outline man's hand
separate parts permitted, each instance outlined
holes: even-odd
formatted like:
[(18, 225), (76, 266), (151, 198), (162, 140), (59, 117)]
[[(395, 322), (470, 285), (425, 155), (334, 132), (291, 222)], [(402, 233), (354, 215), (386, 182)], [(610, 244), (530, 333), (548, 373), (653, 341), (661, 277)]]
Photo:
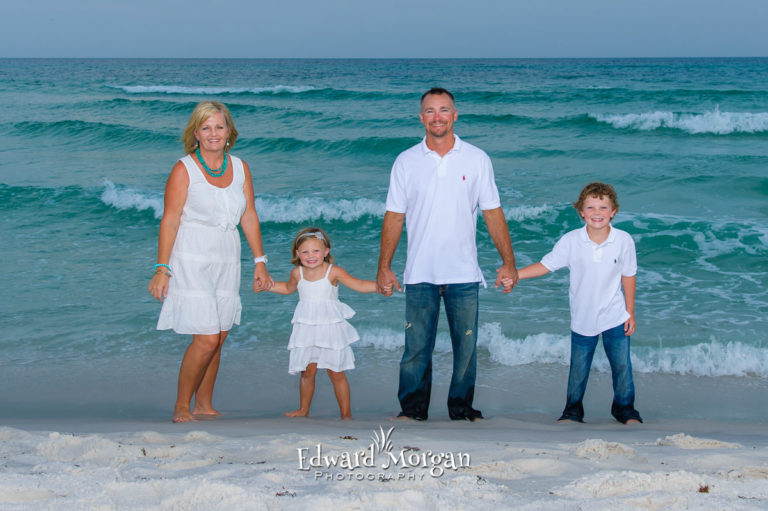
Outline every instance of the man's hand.
[(377, 274), (376, 282), (377, 284), (377, 292), (388, 297), (393, 295), (395, 289), (402, 293), (402, 289), (394, 273), (388, 268), (380, 268)]
[(505, 294), (510, 292), (517, 285), (519, 278), (517, 270), (514, 266), (504, 265), (497, 269), (497, 278), (495, 284), (496, 289), (501, 285)]

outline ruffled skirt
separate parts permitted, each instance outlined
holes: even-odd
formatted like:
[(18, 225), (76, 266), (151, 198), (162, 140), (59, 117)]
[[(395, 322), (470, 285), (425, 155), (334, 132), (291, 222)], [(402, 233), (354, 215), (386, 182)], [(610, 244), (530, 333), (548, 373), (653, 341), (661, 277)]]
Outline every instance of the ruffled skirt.
[(240, 324), (242, 307), (239, 292), (241, 274), (240, 261), (240, 238), (237, 230), (223, 231), (219, 229), (187, 223), (183, 223), (179, 229), (169, 262), (172, 271), (167, 298), (163, 302), (157, 326), (158, 330), (171, 329), (180, 334), (199, 334), (208, 335), (230, 330), (234, 324)]
[(360, 339), (356, 329), (345, 319), (354, 316), (354, 311), (348, 306), (336, 300), (322, 301), (300, 301), (294, 314), (293, 328), (288, 347), (290, 351), (289, 373), (296, 374), (304, 371), (309, 364), (316, 362), (318, 369), (328, 369), (338, 372), (354, 369), (354, 356), (350, 344)]

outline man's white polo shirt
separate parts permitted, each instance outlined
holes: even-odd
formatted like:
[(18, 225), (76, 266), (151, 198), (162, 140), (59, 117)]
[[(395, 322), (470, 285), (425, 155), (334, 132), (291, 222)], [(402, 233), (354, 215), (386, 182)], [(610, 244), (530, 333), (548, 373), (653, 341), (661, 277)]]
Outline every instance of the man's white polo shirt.
[(455, 141), (453, 148), (443, 157), (426, 147), (426, 139), (400, 154), (393, 165), (386, 205), (388, 211), (405, 214), (407, 237), (407, 259), (403, 282), (407, 284), (424, 283), (443, 284), (477, 282), (485, 283), (477, 261), (476, 230), (478, 209), (487, 210), (500, 207), (500, 199), (495, 183), (491, 161), (485, 152), (454, 135)]
[(623, 323), (630, 317), (627, 311), (621, 284), (621, 276), (635, 276), (637, 269), (637, 265), (634, 241), (628, 233), (612, 226), (607, 239), (600, 246), (588, 238), (586, 226), (579, 229), (568, 232), (558, 241), (552, 251), (542, 258), (541, 263), (552, 272), (566, 266), (570, 269), (570, 287), (569, 292), (571, 315), (571, 330), (582, 335), (593, 336)]

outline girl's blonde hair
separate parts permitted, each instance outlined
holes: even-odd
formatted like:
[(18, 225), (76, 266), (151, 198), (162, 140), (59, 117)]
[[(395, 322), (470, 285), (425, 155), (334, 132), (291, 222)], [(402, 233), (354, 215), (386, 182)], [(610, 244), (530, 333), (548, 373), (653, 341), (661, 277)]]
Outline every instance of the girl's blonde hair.
[(216, 113), (221, 113), (225, 119), (229, 132), (227, 151), (233, 147), (238, 136), (230, 111), (224, 104), (213, 101), (203, 101), (198, 103), (192, 113), (182, 136), (186, 154), (189, 154), (196, 150), (198, 143), (194, 133), (210, 117)]
[(329, 251), (327, 255), (325, 256), (324, 261), (328, 263), (334, 263), (334, 257), (330, 254), (331, 244), (330, 240), (326, 233), (319, 227), (307, 227), (299, 232), (294, 239), (292, 246), (291, 253), (292, 257), (291, 264), (298, 266), (301, 264), (298, 255), (298, 249), (303, 242), (308, 239), (317, 239), (321, 241)]

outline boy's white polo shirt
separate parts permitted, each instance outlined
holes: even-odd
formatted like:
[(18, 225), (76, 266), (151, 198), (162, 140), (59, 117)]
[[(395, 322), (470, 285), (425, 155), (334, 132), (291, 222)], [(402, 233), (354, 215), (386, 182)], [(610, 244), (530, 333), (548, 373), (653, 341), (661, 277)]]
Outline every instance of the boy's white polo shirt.
[(579, 229), (568, 232), (558, 241), (552, 251), (542, 258), (541, 263), (552, 272), (567, 266), (570, 271), (570, 287), (569, 292), (571, 315), (571, 330), (584, 336), (593, 336), (625, 322), (630, 316), (627, 311), (621, 284), (621, 276), (634, 276), (637, 271), (637, 265), (634, 241), (628, 233), (611, 226), (607, 240), (599, 245), (590, 239), (585, 226)]
[(407, 237), (407, 260), (403, 281), (406, 285), (424, 282), (438, 284), (485, 282), (477, 260), (476, 231), (478, 209), (485, 210), (500, 207), (499, 195), (495, 184), (492, 162), (485, 152), (454, 135), (455, 141), (453, 148), (443, 157), (426, 147), (426, 139), (400, 154), (393, 165), (386, 205), (388, 211), (405, 214)]

